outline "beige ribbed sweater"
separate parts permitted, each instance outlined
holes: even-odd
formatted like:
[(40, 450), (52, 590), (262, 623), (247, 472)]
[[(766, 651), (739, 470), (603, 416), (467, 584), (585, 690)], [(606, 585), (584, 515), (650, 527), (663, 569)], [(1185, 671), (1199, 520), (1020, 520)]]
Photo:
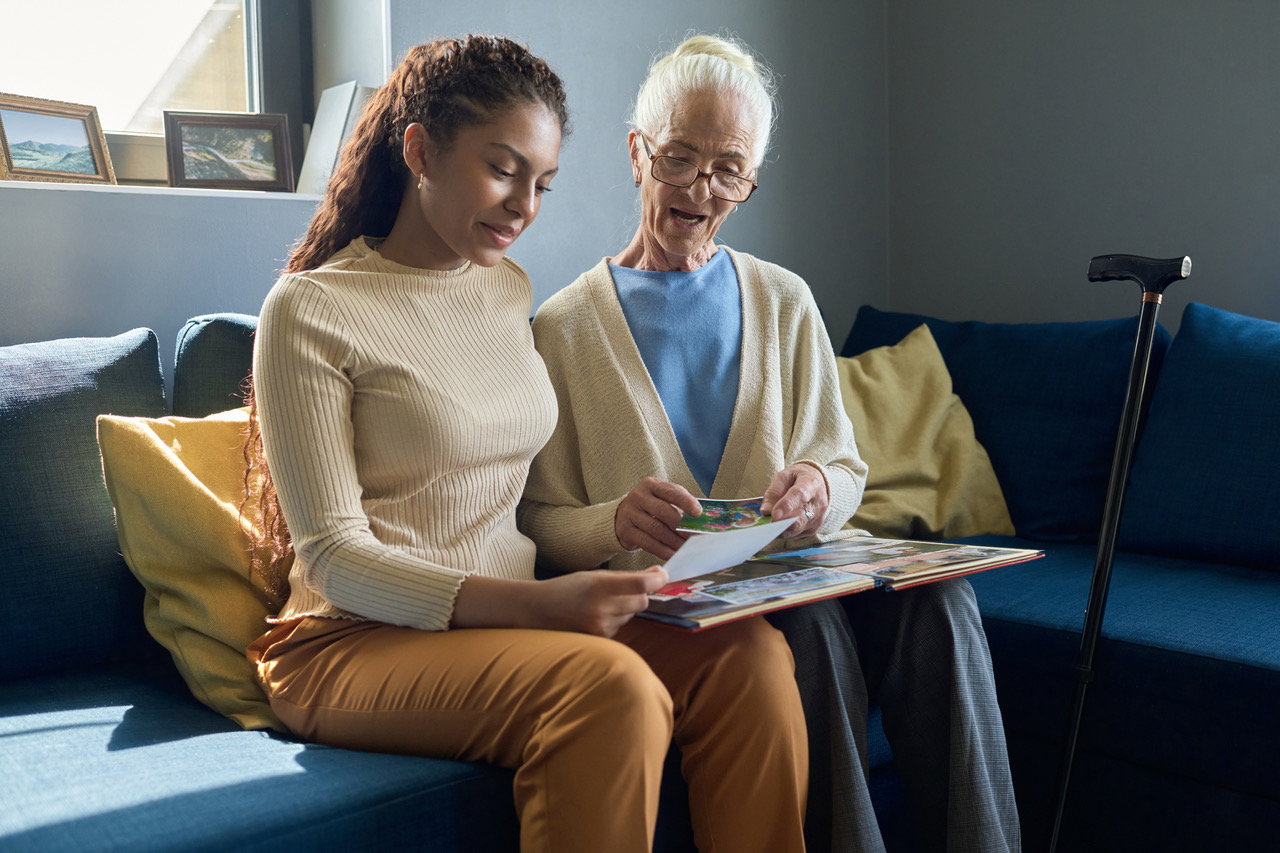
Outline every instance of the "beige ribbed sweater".
[(290, 578), (291, 594), (278, 618), (314, 615), (373, 619), (428, 630), (447, 629), (460, 583), (468, 573), (519, 579), (533, 578), (534, 545), (517, 530), (514, 515), (531, 459), (553, 430), (557, 408), (543, 363), (534, 350), (528, 321), (532, 293), (526, 273), (510, 259), (488, 269), (469, 264), (452, 271), (425, 271), (388, 262), (361, 237), (316, 270), (282, 277), (268, 295), (260, 317), (254, 356), (254, 376), (266, 454), (297, 556)]
[(646, 475), (680, 484), (696, 497), (742, 498), (762, 495), (776, 472), (795, 462), (812, 462), (822, 469), (829, 488), (830, 508), (819, 535), (832, 537), (853, 514), (860, 503), (868, 469), (856, 450), (852, 428), (843, 407), (833, 351), (819, 313), (805, 282), (785, 269), (726, 248), (738, 273), (742, 303), (742, 346), (738, 397), (726, 446), (710, 495), (704, 495), (686, 464), (660, 398), (629, 330), (605, 259), (541, 305), (534, 323), (535, 340), (555, 388), (561, 416), (551, 439), (535, 459), (520, 510), (520, 528), (537, 543), (540, 556), (565, 569), (578, 570), (606, 563), (613, 569), (640, 569), (660, 561), (647, 553), (622, 551), (612, 526), (619, 502)]

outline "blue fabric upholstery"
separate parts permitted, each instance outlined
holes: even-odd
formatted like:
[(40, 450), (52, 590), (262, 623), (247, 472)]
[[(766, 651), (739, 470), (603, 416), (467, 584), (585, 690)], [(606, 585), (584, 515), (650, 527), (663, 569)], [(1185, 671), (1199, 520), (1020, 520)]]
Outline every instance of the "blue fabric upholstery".
[(187, 321), (177, 335), (173, 393), (173, 414), (185, 417), (200, 417), (244, 405), (244, 384), (251, 371), (253, 338), (257, 323), (257, 317), (241, 314), (222, 313), (197, 316)]
[(170, 686), (122, 672), (102, 669), (7, 685), (0, 700), (0, 737), (6, 745), (0, 763), (21, 771), (0, 774), (0, 836), (6, 851), (95, 850), (269, 851), (286, 849), (365, 850), (515, 850), (518, 834), (509, 772), (481, 765), (333, 749), (246, 731), (192, 700), (180, 683)]
[(1150, 421), (1136, 452), (1120, 537), (1123, 549), (1280, 570), (1280, 323), (1256, 319), (1194, 302), (1188, 305), (1152, 399)]
[[(140, 330), (113, 339), (53, 342), (0, 349), (0, 536), (0, 682), (0, 846), (7, 851), (76, 849), (225, 850), (306, 849), (492, 851), (516, 849), (511, 772), (480, 765), (317, 747), (237, 727), (192, 699), (164, 653), (142, 630), (141, 591), (120, 559), (91, 424), (98, 413), (163, 415), (164, 398), (154, 335)], [(1268, 554), (1231, 552), (1216, 531), (1277, 548), (1275, 388), (1280, 386), (1280, 352), (1275, 325), (1193, 304), (1168, 357), (1139, 447), (1059, 851), (1253, 850), (1274, 848), (1280, 817), (1280, 744), (1271, 721), (1280, 696), (1280, 574)], [(1047, 550), (1044, 559), (972, 576), (990, 644), (1028, 851), (1046, 847), (1055, 777), (1095, 553), (1096, 532), (1133, 343), (1135, 321), (1017, 325), (949, 322), (867, 309), (861, 312), (844, 354), (895, 342), (921, 322), (929, 323), (1000, 478), (1022, 538), (967, 540)], [(174, 412), (196, 417), (234, 405), (251, 358), (254, 317), (209, 314), (192, 320), (179, 336)], [(912, 822), (881, 728), (873, 721), (870, 747), (875, 807), (892, 850), (913, 847)], [(664, 778), (655, 851), (691, 851), (687, 795), (673, 750)], [(1158, 366), (1169, 338), (1160, 330), (1153, 360)]]
[[(271, 733), (246, 731), (195, 701), (172, 672), (161, 678), (119, 668), (99, 667), (85, 671), (17, 681), (0, 690), (0, 847), (8, 853), (65, 850), (280, 851), (289, 849), (359, 851), (415, 850), (504, 853), (518, 849), (518, 823), (512, 796), (513, 772), (482, 764), (360, 752), (301, 743)], [(655, 844), (656, 853), (692, 853), (687, 797), (674, 750), (667, 763)]]
[[(954, 389), (971, 414), (977, 438), (987, 450), (1018, 534), (1045, 541), (1092, 541), (1098, 535), (1137, 329), (1137, 318), (1065, 323), (1001, 324), (945, 321), (920, 315), (881, 311), (863, 306), (840, 354), (851, 357), (871, 348), (895, 344), (922, 322), (928, 325), (951, 373)], [(1152, 369), (1157, 371), (1171, 336), (1158, 327), (1152, 357)]]
[(96, 416), (101, 413), (156, 417), (165, 414), (164, 387), (156, 337), (149, 330), (139, 329), (111, 338), (68, 339), (0, 348), (0, 539), (0, 680), (103, 662), (120, 647), (145, 641), (140, 617), (143, 593), (120, 556), (111, 503), (104, 484), (96, 436)]
[[(1272, 709), (1280, 705), (1280, 635), (1275, 618), (1280, 611), (1280, 574), (1237, 566), (1121, 552), (1116, 555), (1102, 632), (1080, 736), (1080, 751), (1118, 772), (1136, 773), (1169, 787), (1168, 777), (1186, 780), (1220, 800), (1226, 790), (1244, 806), (1280, 815), (1280, 739), (1275, 736)], [(1095, 558), (1092, 544), (1046, 545), (1043, 559), (972, 576), (996, 668), (997, 688), (1014, 756), (1031, 741), (1053, 746), (1040, 767), (1031, 762), (1015, 774), (1020, 804), (1043, 804), (1053, 791), (1038, 787), (1051, 782), (1073, 692), (1073, 672)], [(1203, 832), (1201, 812), (1173, 812), (1166, 817), (1189, 838)], [(1249, 822), (1233, 829), (1243, 835), (1215, 849), (1253, 849), (1258, 824)], [(1031, 541), (984, 537), (965, 541), (1020, 547), (1039, 547)], [(1023, 815), (1033, 838), (1052, 814)], [(1094, 785), (1115, 792), (1114, 781)]]

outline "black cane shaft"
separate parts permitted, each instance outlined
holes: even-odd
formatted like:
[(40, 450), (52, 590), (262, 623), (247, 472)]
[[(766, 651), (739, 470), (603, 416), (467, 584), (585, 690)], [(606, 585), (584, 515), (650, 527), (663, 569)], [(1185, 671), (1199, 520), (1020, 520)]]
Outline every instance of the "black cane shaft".
[(1076, 664), (1072, 704), (1059, 770), (1056, 808), (1049, 848), (1050, 853), (1056, 850), (1061, 827), (1088, 686), (1093, 680), (1093, 664), (1109, 590), (1115, 547), (1140, 416), (1147, 394), (1146, 381), (1154, 339), (1158, 311), (1165, 288), (1174, 281), (1188, 277), (1191, 267), (1191, 258), (1153, 259), (1130, 255), (1106, 255), (1092, 258), (1088, 272), (1089, 281), (1134, 280), (1143, 290), (1139, 325), (1102, 519), (1094, 570)]
[(1118, 434), (1100, 532), (1094, 572), (1086, 613), (1077, 670), (1091, 671), (1095, 649), (1103, 618), (1110, 579), (1115, 546), (1142, 405), (1146, 392), (1146, 384), (1159, 306), (1158, 302), (1143, 300), (1138, 332), (1121, 422)]
[(1114, 556), (1114, 550), (1141, 409), (1146, 392), (1146, 382), (1160, 301), (1144, 297), (1124, 406), (1116, 443), (1092, 581), (1075, 669), (1075, 681), (1068, 727), (1061, 757), (1055, 817), (1049, 851), (1055, 850), (1061, 826), (1088, 685), (1093, 680), (1093, 662), (1107, 600)]

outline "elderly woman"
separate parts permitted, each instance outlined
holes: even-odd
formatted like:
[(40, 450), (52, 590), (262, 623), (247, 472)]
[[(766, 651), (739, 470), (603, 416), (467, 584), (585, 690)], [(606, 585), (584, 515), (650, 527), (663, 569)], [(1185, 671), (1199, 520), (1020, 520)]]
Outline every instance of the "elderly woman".
[[(684, 540), (676, 528), (682, 513), (698, 513), (697, 497), (738, 498), (761, 495), (776, 518), (795, 518), (787, 538), (837, 535), (859, 505), (866, 473), (841, 403), (832, 348), (806, 283), (786, 270), (714, 242), (725, 217), (754, 196), (774, 109), (769, 78), (742, 45), (699, 35), (655, 63), (639, 92), (627, 145), (641, 204), (640, 224), (629, 246), (592, 268), (541, 306), (534, 324), (535, 341), (554, 384), (561, 413), (553, 437), (534, 460), (520, 513), (520, 526), (538, 545), (540, 557), (567, 571), (596, 567), (637, 570), (668, 559)], [(962, 578), (890, 596), (852, 596), (771, 615), (792, 648), (810, 741), (810, 797), (805, 829), (809, 850), (884, 850), (867, 789), (866, 724), (869, 695), (878, 701), (922, 841), (930, 849), (1019, 850), (1020, 835), (988, 651), (971, 588)], [(750, 714), (750, 708), (725, 707), (724, 714)]]

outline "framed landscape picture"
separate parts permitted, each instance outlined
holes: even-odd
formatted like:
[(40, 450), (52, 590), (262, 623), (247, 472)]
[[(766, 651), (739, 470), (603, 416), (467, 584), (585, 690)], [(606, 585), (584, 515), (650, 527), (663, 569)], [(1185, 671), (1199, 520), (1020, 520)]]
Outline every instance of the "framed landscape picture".
[(116, 180), (95, 107), (64, 102), (0, 93), (0, 179), (37, 181), (115, 184)]
[(203, 113), (179, 111), (164, 111), (166, 156), (170, 186), (178, 187), (261, 190), (292, 192), (294, 185), (286, 114)]

